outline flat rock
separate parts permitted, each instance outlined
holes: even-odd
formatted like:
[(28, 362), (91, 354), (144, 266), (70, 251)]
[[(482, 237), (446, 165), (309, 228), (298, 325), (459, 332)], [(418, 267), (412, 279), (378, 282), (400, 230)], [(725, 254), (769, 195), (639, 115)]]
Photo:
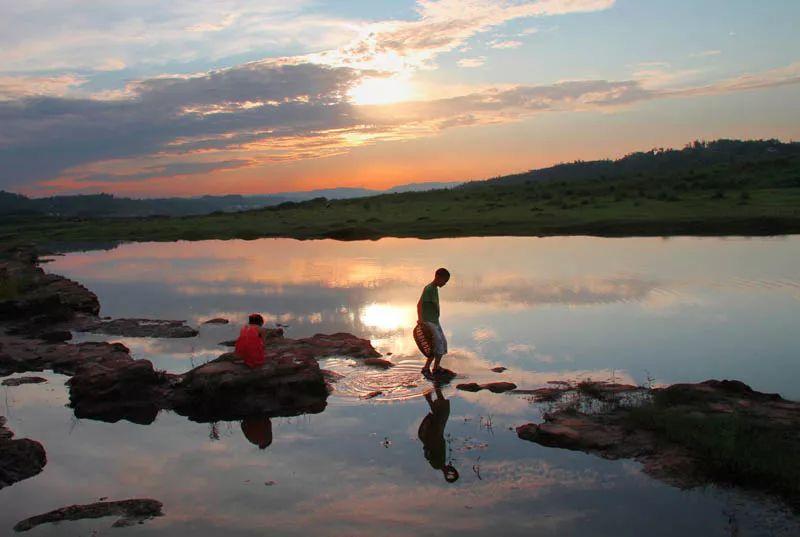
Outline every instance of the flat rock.
[(118, 336), (156, 338), (189, 338), (197, 336), (199, 332), (181, 320), (158, 320), (134, 318), (121, 318), (112, 320), (96, 319), (87, 319), (83, 322), (76, 324), (75, 329), (82, 332)]
[(498, 366), (491, 369), (491, 371), (497, 373), (501, 373), (507, 370), (507, 368), (502, 366)]
[(41, 443), (30, 439), (13, 439), (13, 433), (5, 427), (6, 419), (0, 415), (0, 489), (36, 475), (42, 471), (47, 462), (45, 450)]
[(476, 392), (483, 390), (488, 390), (494, 393), (502, 393), (514, 390), (518, 387), (514, 384), (509, 382), (494, 382), (481, 385), (474, 383), (468, 383), (458, 384), (456, 388), (463, 391)]
[(118, 528), (140, 524), (152, 518), (163, 516), (162, 510), (163, 506), (161, 502), (151, 499), (131, 499), (119, 501), (106, 501), (83, 505), (73, 505), (61, 508), (39, 515), (21, 521), (14, 526), (14, 530), (18, 532), (25, 532), (41, 525), (51, 523), (55, 524), (65, 521), (72, 521), (101, 518), (111, 516), (119, 516), (118, 520), (113, 523), (112, 527)]
[(30, 376), (25, 377), (21, 377), (3, 380), (1, 384), (4, 386), (8, 386), (13, 387), (22, 385), (27, 384), (31, 384), (44, 383), (48, 380), (42, 377)]

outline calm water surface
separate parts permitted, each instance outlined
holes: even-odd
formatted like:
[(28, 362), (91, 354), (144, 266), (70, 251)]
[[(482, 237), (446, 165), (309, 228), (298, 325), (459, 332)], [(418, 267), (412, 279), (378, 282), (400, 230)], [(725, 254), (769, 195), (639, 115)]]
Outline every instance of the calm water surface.
[[(344, 359), (326, 360), (323, 366), (345, 374), (323, 414), (271, 420), (272, 442), (263, 451), (256, 444), (267, 439), (265, 424), (198, 424), (165, 412), (151, 426), (76, 420), (68, 408), (63, 376), (48, 374), (50, 383), (3, 389), (3, 411), (16, 433), (42, 441), (50, 461), (41, 475), (0, 491), (0, 536), (23, 518), (67, 504), (148, 496), (163, 501), (165, 516), (134, 528), (110, 530), (112, 518), (35, 528), (35, 535), (356, 535), (470, 535), (501, 531), (505, 535), (798, 535), (798, 521), (775, 506), (726, 489), (679, 491), (646, 477), (635, 463), (546, 448), (517, 439), (513, 427), (540, 419), (543, 409), (522, 396), (444, 391), (451, 408), (446, 426), (444, 458), (460, 472), (456, 483), (446, 483), (435, 452), (418, 438), (418, 427), (430, 410), (422, 395), (430, 386), (416, 374), (421, 362), (410, 336), (418, 294), (437, 266), (448, 266), (454, 277), (441, 292), (442, 321), (452, 349), (444, 364), (472, 381), (507, 380), (531, 389), (551, 380), (594, 378), (638, 383), (737, 378), (760, 390), (800, 399), (800, 323), (800, 237), (771, 239), (722, 239), (472, 238), (428, 241), (389, 239), (373, 242), (296, 241), (283, 239), (136, 244), (57, 257), (47, 269), (79, 280), (99, 295), (104, 315), (186, 319), (193, 324), (218, 315), (233, 320), (230, 326), (201, 326), (200, 337), (188, 340), (114, 338), (162, 368), (181, 373), (222, 353), (218, 342), (234, 337), (247, 312), (261, 311), (271, 322), (287, 324), (290, 338), (344, 330), (367, 338), (399, 366), (387, 373), (369, 370)], [(365, 402), (358, 396), (379, 389), (384, 395)], [(501, 375), (488, 370), (498, 364), (510, 369)]]

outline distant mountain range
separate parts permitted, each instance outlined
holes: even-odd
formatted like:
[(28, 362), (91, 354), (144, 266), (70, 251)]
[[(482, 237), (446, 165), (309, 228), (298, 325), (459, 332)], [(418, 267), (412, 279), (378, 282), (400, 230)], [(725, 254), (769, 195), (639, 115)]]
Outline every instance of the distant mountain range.
[(157, 216), (183, 216), (249, 210), (278, 205), (287, 202), (299, 202), (317, 198), (336, 199), (358, 198), (390, 193), (417, 192), (459, 186), (461, 182), (431, 182), (398, 185), (385, 190), (378, 190), (362, 188), (338, 188), (248, 196), (235, 195), (138, 199), (118, 197), (109, 194), (69, 195), (40, 198), (29, 198), (18, 194), (0, 191), (0, 216), (45, 214), (53, 216), (76, 217), (134, 217)]

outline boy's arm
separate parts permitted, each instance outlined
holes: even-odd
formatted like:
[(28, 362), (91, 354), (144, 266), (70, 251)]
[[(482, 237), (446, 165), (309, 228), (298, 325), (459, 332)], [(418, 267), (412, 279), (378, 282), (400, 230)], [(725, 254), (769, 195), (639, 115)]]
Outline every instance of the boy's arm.
[(422, 320), (422, 298), (420, 298), (417, 305), (418, 322), (421, 322)]

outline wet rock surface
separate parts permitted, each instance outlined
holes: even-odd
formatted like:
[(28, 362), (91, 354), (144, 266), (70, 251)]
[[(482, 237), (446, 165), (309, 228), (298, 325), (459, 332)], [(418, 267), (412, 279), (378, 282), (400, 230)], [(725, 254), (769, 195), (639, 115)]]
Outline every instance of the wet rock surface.
[(213, 318), (205, 321), (204, 320), (202, 324), (211, 325), (225, 325), (229, 324), (229, 320), (225, 318)]
[(26, 438), (14, 440), (12, 431), (5, 427), (6, 421), (4, 417), (0, 416), (0, 489), (36, 475), (42, 471), (47, 462), (45, 449), (39, 442)]
[(186, 324), (184, 320), (158, 320), (134, 318), (123, 318), (106, 320), (86, 318), (78, 320), (72, 324), (72, 328), (77, 331), (91, 333), (117, 336), (132, 337), (163, 338), (191, 338), (197, 336), (199, 332)]
[(90, 519), (94, 519), (111, 516), (119, 517), (111, 526), (115, 528), (124, 527), (140, 524), (152, 518), (163, 516), (162, 510), (163, 506), (161, 502), (151, 499), (131, 499), (118, 501), (100, 502), (83, 505), (74, 505), (58, 509), (20, 521), (13, 527), (16, 532), (25, 532), (43, 524)]

